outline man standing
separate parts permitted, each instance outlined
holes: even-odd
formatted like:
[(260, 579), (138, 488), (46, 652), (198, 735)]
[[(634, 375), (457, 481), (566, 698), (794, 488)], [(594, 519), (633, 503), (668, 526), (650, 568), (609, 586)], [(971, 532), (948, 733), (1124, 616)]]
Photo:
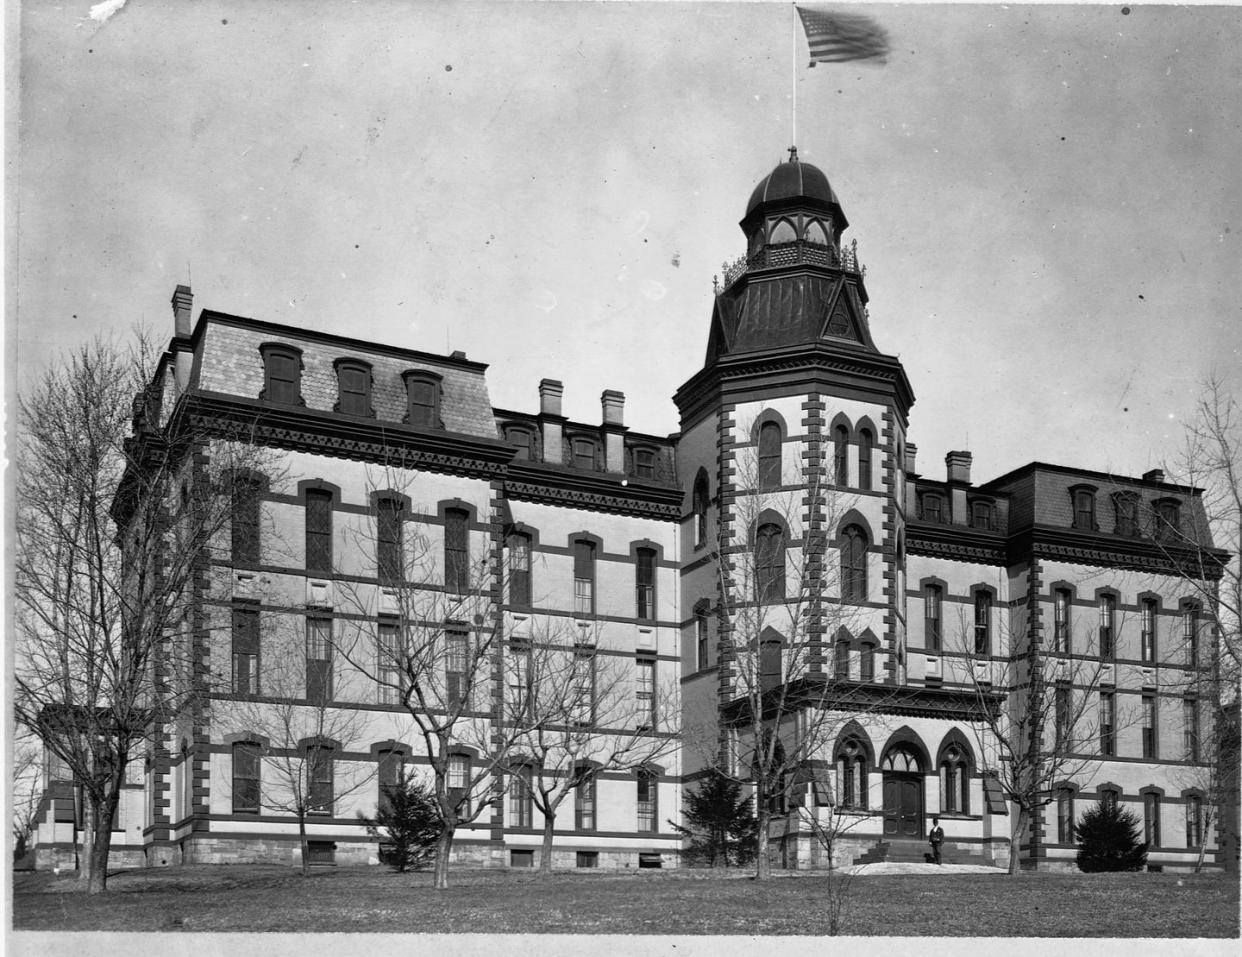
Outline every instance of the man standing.
[(934, 863), (938, 865), (942, 864), (941, 857), (941, 849), (944, 839), (944, 833), (943, 829), (938, 822), (938, 817), (933, 817), (933, 826), (930, 832), (929, 839), (932, 849)]

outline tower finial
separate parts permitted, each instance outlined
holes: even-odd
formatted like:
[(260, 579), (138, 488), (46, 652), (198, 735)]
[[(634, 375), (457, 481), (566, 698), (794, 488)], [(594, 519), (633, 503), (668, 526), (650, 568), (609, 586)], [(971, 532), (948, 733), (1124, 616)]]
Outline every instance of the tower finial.
[(797, 149), (796, 145), (789, 147), (790, 158), (789, 162), (797, 162)]

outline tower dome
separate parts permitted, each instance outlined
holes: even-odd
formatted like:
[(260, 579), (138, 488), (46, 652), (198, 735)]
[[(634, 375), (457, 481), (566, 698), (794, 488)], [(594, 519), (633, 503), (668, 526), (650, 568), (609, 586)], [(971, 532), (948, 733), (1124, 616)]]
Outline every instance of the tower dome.
[(761, 207), (785, 207), (794, 205), (831, 211), (837, 221), (839, 229), (844, 229), (848, 225), (838, 200), (825, 174), (817, 167), (798, 159), (796, 147), (790, 147), (790, 159), (779, 164), (756, 185), (747, 204), (744, 220), (748, 220)]

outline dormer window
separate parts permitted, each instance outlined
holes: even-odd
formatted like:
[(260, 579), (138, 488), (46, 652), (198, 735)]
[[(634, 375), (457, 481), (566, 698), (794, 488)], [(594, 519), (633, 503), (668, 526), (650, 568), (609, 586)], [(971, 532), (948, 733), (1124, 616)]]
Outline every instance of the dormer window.
[(1136, 537), (1139, 533), (1138, 511), (1139, 507), (1139, 496), (1133, 492), (1121, 492), (1114, 494), (1113, 499), (1115, 511), (1115, 534), (1127, 537)]
[(420, 370), (411, 370), (401, 374), (407, 389), (407, 413), (404, 420), (408, 425), (416, 428), (433, 429), (442, 428), (441, 413), (441, 377), (433, 373)]
[(984, 500), (975, 500), (971, 502), (970, 523), (972, 528), (984, 530), (992, 530), (994, 526), (994, 507), (992, 502)]
[(281, 343), (269, 343), (259, 346), (264, 365), (265, 383), (259, 398), (269, 402), (287, 405), (304, 405), (300, 391), (300, 379), (302, 368), (301, 349)]
[(1175, 499), (1166, 498), (1157, 500), (1153, 503), (1155, 531), (1157, 538), (1171, 537), (1180, 531), (1180, 502)]
[(633, 458), (634, 473), (636, 477), (650, 480), (655, 478), (655, 471), (656, 455), (653, 450), (644, 448), (634, 449)]
[(334, 410), (344, 414), (370, 417), (374, 415), (371, 404), (372, 382), (371, 365), (358, 359), (337, 359), (334, 364), (338, 380), (338, 400)]
[(1081, 485), (1070, 488), (1073, 511), (1073, 528), (1081, 530), (1094, 531), (1098, 528), (1095, 517), (1095, 498), (1096, 490), (1094, 486)]
[(596, 444), (592, 439), (583, 437), (575, 437), (570, 440), (571, 460), (573, 467), (584, 470), (593, 471), (596, 466)]
[(504, 431), (505, 441), (517, 448), (516, 461), (530, 461), (535, 459), (534, 451), (535, 447), (533, 430), (520, 426), (505, 426)]
[(944, 519), (943, 498), (939, 493), (923, 493), (919, 500), (920, 506), (920, 517), (923, 522), (942, 523)]

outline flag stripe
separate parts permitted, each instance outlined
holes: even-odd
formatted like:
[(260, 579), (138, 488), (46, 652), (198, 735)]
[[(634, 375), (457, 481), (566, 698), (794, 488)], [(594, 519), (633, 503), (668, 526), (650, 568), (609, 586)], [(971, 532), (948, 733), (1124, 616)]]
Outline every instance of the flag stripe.
[(831, 12), (796, 7), (802, 21), (809, 45), (812, 66), (817, 62), (843, 62), (866, 59), (886, 59), (889, 49), (888, 37), (883, 28), (873, 20), (862, 15)]

